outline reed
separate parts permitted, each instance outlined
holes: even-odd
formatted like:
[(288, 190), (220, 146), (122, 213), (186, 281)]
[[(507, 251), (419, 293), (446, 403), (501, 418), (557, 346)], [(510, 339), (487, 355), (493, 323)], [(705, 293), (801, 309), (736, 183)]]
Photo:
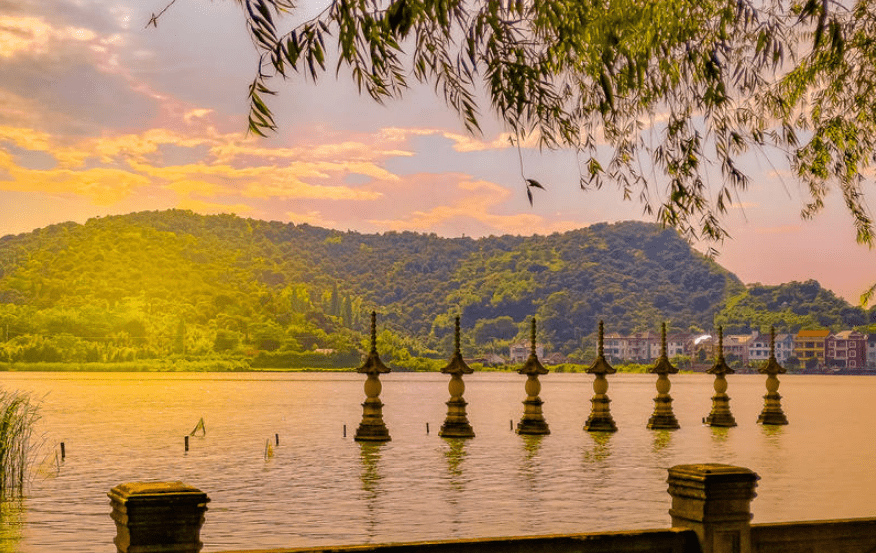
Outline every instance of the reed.
[(28, 393), (0, 389), (0, 500), (22, 496), (25, 480), (35, 447), (33, 440), (33, 429), (39, 417), (39, 406)]

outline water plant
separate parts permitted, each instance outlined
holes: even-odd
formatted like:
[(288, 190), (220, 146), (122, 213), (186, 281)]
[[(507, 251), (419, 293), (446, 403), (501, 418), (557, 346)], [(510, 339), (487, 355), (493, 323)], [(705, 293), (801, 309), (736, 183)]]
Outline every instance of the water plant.
[(32, 439), (34, 426), (39, 418), (39, 405), (27, 392), (0, 389), (0, 500), (7, 499), (22, 495), (28, 468), (32, 459), (35, 445)]

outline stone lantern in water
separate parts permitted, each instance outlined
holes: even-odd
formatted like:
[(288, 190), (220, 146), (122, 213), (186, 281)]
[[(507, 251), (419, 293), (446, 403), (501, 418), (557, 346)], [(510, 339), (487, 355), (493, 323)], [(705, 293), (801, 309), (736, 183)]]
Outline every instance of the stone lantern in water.
[(364, 385), (366, 399), (363, 405), (363, 417), (355, 435), (355, 441), (374, 442), (390, 442), (391, 438), (383, 420), (382, 409), (383, 405), (379, 398), (382, 387), (378, 376), (383, 373), (388, 373), (392, 371), (383, 364), (377, 352), (376, 345), (376, 312), (372, 311), (371, 316), (371, 350), (364, 364), (358, 368), (356, 372), (366, 374), (367, 378)]
[(716, 357), (716, 361), (713, 367), (706, 372), (715, 375), (714, 388), (715, 394), (712, 398), (712, 409), (709, 415), (704, 419), (704, 423), (716, 427), (732, 427), (736, 426), (735, 420), (730, 410), (729, 403), (730, 398), (726, 393), (727, 387), (726, 374), (733, 374), (735, 371), (728, 366), (724, 358), (723, 351), (723, 328), (719, 326), (719, 342)]
[(542, 412), (543, 401), (538, 397), (541, 387), (538, 377), (549, 372), (539, 361), (536, 354), (536, 321), (533, 317), (531, 333), (531, 352), (525, 363), (517, 372), (528, 376), (525, 388), (528, 397), (523, 401), (524, 407), (524, 413), (517, 426), (516, 433), (527, 435), (549, 435), (550, 431)]
[(466, 411), (466, 401), (462, 398), (465, 388), (461, 375), (474, 373), (472, 369), (463, 360), (460, 349), (460, 316), (455, 318), (455, 351), (448, 365), (441, 369), (442, 373), (452, 375), (448, 387), (450, 398), (446, 403), (448, 409), (446, 418), (439, 432), (439, 436), (450, 438), (470, 438), (476, 436), (467, 418)]
[(617, 428), (610, 412), (609, 404), (611, 400), (607, 397), (608, 383), (604, 375), (616, 373), (616, 369), (610, 366), (604, 355), (604, 330), (603, 321), (599, 321), (598, 335), (598, 355), (596, 360), (585, 372), (596, 375), (593, 384), (594, 395), (591, 399), (592, 409), (583, 429), (591, 432), (616, 432)]
[(781, 397), (777, 391), (779, 387), (778, 374), (785, 374), (786, 370), (777, 361), (775, 357), (775, 328), (771, 327), (770, 357), (766, 363), (759, 369), (759, 373), (768, 375), (766, 382), (767, 393), (764, 397), (764, 407), (758, 418), (757, 422), (766, 425), (788, 425), (788, 420), (782, 409), (780, 401)]
[(656, 385), (658, 395), (654, 398), (655, 408), (647, 424), (647, 429), (678, 429), (680, 426), (672, 410), (672, 399), (669, 393), (671, 386), (668, 375), (677, 373), (678, 369), (671, 364), (667, 355), (666, 323), (662, 323), (662, 337), (661, 354), (653, 367), (649, 368), (648, 372), (658, 374)]

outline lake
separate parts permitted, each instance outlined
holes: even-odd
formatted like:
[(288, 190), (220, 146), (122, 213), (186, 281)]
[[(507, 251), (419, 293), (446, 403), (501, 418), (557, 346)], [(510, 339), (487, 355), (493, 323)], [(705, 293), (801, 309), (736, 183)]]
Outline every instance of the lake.
[[(654, 405), (656, 375), (609, 375), (611, 410), (620, 431), (611, 435), (593, 435), (581, 429), (590, 411), (591, 375), (551, 373), (541, 378), (544, 414), (553, 434), (542, 438), (524, 438), (509, 430), (522, 416), (525, 377), (512, 373), (480, 373), (465, 377), (469, 419), (478, 436), (468, 441), (448, 441), (436, 435), (446, 413), (448, 376), (432, 373), (394, 373), (381, 377), (384, 418), (394, 441), (381, 445), (360, 445), (351, 439), (362, 416), (364, 374), (348, 373), (0, 373), (1, 387), (31, 391), (43, 399), (39, 429), (45, 443), (25, 501), (1, 506), (0, 552), (115, 551), (107, 491), (122, 481), (181, 480), (206, 492), (211, 498), (202, 535), (206, 551), (669, 527), (666, 468), (683, 463), (718, 462), (748, 467), (760, 475), (753, 522), (876, 516), (876, 377), (782, 376), (780, 392), (790, 426), (769, 428), (754, 424), (763, 404), (765, 376), (730, 374), (728, 394), (739, 427), (715, 430), (700, 424), (711, 408), (712, 376), (700, 374), (672, 376), (673, 408), (682, 428), (675, 431), (651, 431), (644, 428)], [(207, 436), (190, 438), (190, 451), (184, 452), (184, 438), (203, 416)], [(280, 442), (271, 458), (265, 458), (265, 445), (278, 434)], [(54, 463), (59, 442), (66, 444), (66, 460)]]

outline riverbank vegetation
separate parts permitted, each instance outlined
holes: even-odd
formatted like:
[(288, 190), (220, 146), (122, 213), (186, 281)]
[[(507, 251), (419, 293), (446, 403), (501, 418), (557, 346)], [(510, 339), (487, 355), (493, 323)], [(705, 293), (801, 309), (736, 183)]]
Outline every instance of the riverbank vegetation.
[(0, 501), (22, 496), (29, 468), (33, 460), (35, 446), (33, 432), (34, 426), (39, 417), (38, 404), (25, 392), (0, 389)]
[(493, 236), (477, 240), (411, 233), (364, 234), (221, 215), (204, 217), (187, 211), (172, 210), (93, 219), (84, 224), (66, 223), (0, 239), (0, 362), (9, 367), (73, 367), (77, 370), (237, 370), (283, 368), (356, 368), (368, 344), (370, 310), (378, 311), (378, 349), (385, 361), (402, 370), (439, 370), (453, 350), (453, 316), (462, 315), (462, 352), (469, 359), (507, 357), (510, 344), (528, 340), (529, 318), (538, 318), (538, 341), (574, 365), (593, 363), (597, 322), (604, 319), (607, 332), (655, 331), (667, 320), (670, 332), (700, 332), (722, 323), (728, 332), (766, 331), (771, 323), (782, 333), (817, 325), (836, 330), (873, 323), (875, 311), (854, 307), (813, 281), (775, 286), (746, 286), (712, 260), (693, 250), (674, 230), (639, 222), (604, 224), (547, 236)]

